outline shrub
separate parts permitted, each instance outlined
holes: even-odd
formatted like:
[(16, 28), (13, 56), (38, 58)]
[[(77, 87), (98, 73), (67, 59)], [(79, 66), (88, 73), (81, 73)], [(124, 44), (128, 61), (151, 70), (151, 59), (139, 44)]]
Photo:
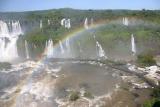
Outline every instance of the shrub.
[(152, 107), (160, 107), (160, 101), (156, 101), (153, 105)]
[(160, 89), (156, 88), (157, 89), (153, 89), (153, 91), (151, 95), (152, 95), (153, 99), (150, 100), (144, 103), (143, 107), (160, 107)]
[(91, 99), (95, 97), (89, 92), (87, 91), (84, 93), (84, 97), (88, 98), (92, 98)]
[(156, 98), (160, 98), (160, 89), (154, 89), (152, 95), (152, 96)]
[(160, 104), (160, 100), (156, 99), (151, 99), (153, 100), (150, 100), (144, 103), (143, 106), (144, 107), (160, 107), (160, 106), (157, 106)]
[(70, 102), (71, 101), (75, 101), (81, 97), (79, 95), (80, 93), (76, 91), (75, 91), (71, 92), (71, 93), (69, 97)]
[(138, 65), (141, 66), (151, 66), (156, 64), (156, 60), (155, 62), (153, 55), (147, 54), (143, 55), (138, 55), (137, 60)]

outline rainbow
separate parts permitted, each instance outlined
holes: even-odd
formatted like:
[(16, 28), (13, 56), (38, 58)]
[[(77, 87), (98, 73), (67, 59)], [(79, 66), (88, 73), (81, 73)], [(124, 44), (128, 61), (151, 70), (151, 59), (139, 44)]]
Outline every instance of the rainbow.
[[(28, 75), (24, 81), (19, 84), (21, 85), (18, 85), (18, 89), (20, 90), (18, 94), (17, 92), (17, 95), (14, 101), (13, 106), (16, 106), (18, 101), (20, 100), (20, 93), (23, 89), (24, 86), (29, 84), (32, 78), (33, 73), (37, 71), (40, 67), (39, 64), (43, 64), (46, 58), (45, 54), (44, 56), (45, 52), (45, 50), (40, 57), (37, 59), (39, 59), (36, 63), (36, 64), (33, 68), (28, 71), (29, 72), (31, 72), (31, 74), (28, 74)], [(91, 29), (100, 27), (101, 26), (105, 25), (104, 23), (100, 22), (101, 23), (97, 23), (92, 26), (90, 26), (90, 28), (86, 30), (87, 29), (82, 28), (82, 27), (77, 29), (72, 32), (68, 34), (61, 40), (63, 44), (67, 39), (71, 39), (78, 36), (82, 33), (86, 31)], [(57, 48), (59, 47), (59, 43), (55, 43), (53, 48)]]
[[(67, 39), (71, 39), (75, 37), (80, 36), (80, 34), (91, 29), (97, 28), (102, 26), (106, 25), (107, 22), (102, 21), (98, 21), (100, 22), (94, 23), (94, 25), (90, 26), (89, 29), (86, 30), (85, 28), (81, 27), (68, 34), (62, 39), (61, 40), (63, 44)], [(43, 63), (43, 61), (47, 58), (44, 56), (45, 50), (39, 59), (38, 62), (39, 63)], [(59, 43), (57, 42), (58, 43), (54, 44), (53, 48), (58, 48), (59, 47)]]
[[(20, 99), (20, 93), (23, 89), (24, 86), (29, 84), (32, 79), (32, 77), (33, 73), (37, 71), (40, 67), (39, 64), (43, 64), (46, 59), (45, 53), (45, 49), (44, 51), (40, 56), (37, 61), (35, 66), (27, 72), (31, 72), (31, 73), (27, 75), (26, 79), (19, 84), (21, 85), (18, 85), (18, 89), (20, 90), (15, 99), (14, 100), (13, 107), (15, 106), (16, 107), (17, 102), (20, 101), (21, 97)], [(80, 27), (69, 33), (61, 39), (62, 44), (63, 43), (68, 39), (70, 39), (80, 36), (80, 34), (86, 31), (89, 31), (91, 29), (97, 28), (105, 25), (113, 21), (103, 21), (105, 20), (94, 23), (94, 25), (88, 27), (90, 28), (86, 30), (84, 27)], [(57, 44), (54, 44), (53, 48), (59, 48), (59, 42), (55, 43)]]
[[(22, 89), (24, 85), (29, 84), (29, 83), (32, 78), (33, 72), (35, 72), (39, 69), (39, 64), (43, 64), (46, 58), (44, 55), (45, 51), (44, 51), (40, 57), (39, 56), (37, 63), (36, 61), (37, 65), (36, 65), (31, 69), (29, 69), (31, 70), (27, 72), (32, 72), (31, 74), (27, 74), (29, 75), (27, 76), (25, 81), (24, 81), (18, 86), (20, 90), (21, 93), (21, 90), (24, 90)], [(61, 40), (63, 44), (67, 39), (71, 39), (78, 36), (82, 33), (86, 31), (88, 31), (82, 27), (81, 27), (77, 29), (70, 33), (69, 33)], [(97, 28), (107, 24), (108, 23), (112, 22), (110, 21), (100, 21), (96, 23), (95, 22), (93, 26), (90, 26), (88, 30), (95, 28)], [(19, 101), (20, 97), (20, 93), (18, 93), (18, 95), (16, 97), (14, 103), (15, 101), (14, 105), (15, 103), (16, 105), (17, 101)], [(54, 44), (54, 48), (58, 48), (59, 47), (59, 43), (55, 43), (57, 44)]]
[[(96, 23), (93, 24), (95, 25), (90, 26), (89, 29), (86, 30), (85, 28), (81, 27), (76, 29), (70, 33), (69, 33), (62, 39), (61, 40), (63, 44), (65, 42), (65, 40), (74, 38), (75, 37), (79, 36), (79, 34), (80, 34), (91, 29), (100, 27), (106, 24), (108, 22), (100, 21)], [(54, 48), (58, 47), (59, 45), (59, 43), (55, 43), (57, 44), (54, 44)]]
[[(71, 32), (67, 34), (66, 33), (66, 37), (65, 35), (61, 40), (58, 40), (62, 42), (62, 45), (68, 38), (70, 40), (76, 37), (81, 36), (80, 34), (81, 34), (86, 31), (90, 32), (89, 31), (89, 30), (98, 28), (99, 27), (106, 25), (108, 22), (102, 21), (100, 21), (96, 23), (93, 24), (95, 25), (89, 26), (89, 29), (85, 29), (84, 27), (80, 27)], [(55, 43), (53, 47), (54, 49), (59, 48), (60, 44), (59, 46), (59, 42)], [(38, 59), (43, 59), (44, 56), (46, 52), (46, 50), (44, 50), (44, 51), (40, 56)]]

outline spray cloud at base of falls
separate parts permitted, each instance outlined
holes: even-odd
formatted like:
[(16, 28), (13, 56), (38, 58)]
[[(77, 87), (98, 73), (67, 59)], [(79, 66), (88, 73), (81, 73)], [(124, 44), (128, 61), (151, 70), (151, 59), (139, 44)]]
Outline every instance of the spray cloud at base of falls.
[(62, 42), (60, 40), (60, 42), (59, 45), (60, 43), (61, 54), (64, 54), (65, 50), (64, 52), (64, 48)]
[(80, 41), (79, 43), (78, 41), (79, 51), (81, 55), (83, 51), (82, 50)]
[(70, 53), (71, 48), (70, 47), (70, 43), (69, 39), (66, 39), (66, 48), (68, 53)]
[(17, 41), (19, 37), (19, 35), (23, 34), (22, 31), (21, 26), (19, 21), (12, 21), (7, 24), (6, 22), (0, 20), (0, 53), (1, 51), (0, 55), (0, 59), (1, 59), (0, 61), (8, 61), (15, 60), (13, 59), (18, 58), (17, 43)]

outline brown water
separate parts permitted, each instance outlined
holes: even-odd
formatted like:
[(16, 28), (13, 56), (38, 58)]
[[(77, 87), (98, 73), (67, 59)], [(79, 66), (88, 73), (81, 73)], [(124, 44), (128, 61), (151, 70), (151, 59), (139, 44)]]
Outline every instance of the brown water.
[[(63, 62), (59, 63), (53, 62), (48, 62), (44, 64), (38, 64), (34, 62), (34, 66), (25, 68), (15, 71), (9, 73), (1, 72), (0, 79), (5, 81), (1, 82), (1, 86), (0, 91), (1, 91), (0, 98), (0, 107), (59, 107), (74, 107), (98, 107), (96, 106), (103, 107), (137, 107), (141, 105), (144, 101), (149, 98), (149, 93), (150, 93), (149, 89), (136, 89), (132, 88), (133, 86), (132, 82), (140, 83), (144, 82), (142, 80), (132, 75), (125, 72), (110, 68), (104, 65), (99, 64), (94, 62), (73, 62)], [(72, 91), (77, 91), (81, 93), (80, 97), (81, 98), (74, 102), (69, 102), (69, 96)], [(91, 99), (86, 98), (82, 96), (83, 91), (89, 92), (95, 98)], [(122, 76), (131, 77), (128, 79), (122, 79)]]

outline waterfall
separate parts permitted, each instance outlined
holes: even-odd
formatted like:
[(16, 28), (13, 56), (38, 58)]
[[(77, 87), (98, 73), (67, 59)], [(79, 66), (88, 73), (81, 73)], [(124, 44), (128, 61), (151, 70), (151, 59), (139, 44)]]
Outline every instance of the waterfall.
[(25, 45), (26, 55), (26, 59), (29, 59), (29, 53), (28, 44), (26, 40), (25, 41)]
[(96, 35), (94, 34), (93, 33), (93, 38), (96, 42), (96, 49), (97, 55), (100, 59), (101, 58), (107, 59), (107, 57), (104, 50), (103, 49), (101, 45), (96, 39)]
[(9, 38), (8, 43), (6, 42), (6, 38), (0, 38), (0, 53), (1, 51), (0, 56), (0, 61), (6, 61), (13, 60), (13, 59), (18, 57), (17, 46), (16, 47), (16, 42), (18, 38)]
[(67, 19), (63, 18), (61, 21), (61, 26), (64, 26), (65, 24), (65, 20)]
[(17, 43), (18, 37), (21, 33), (22, 35), (22, 31), (19, 21), (12, 21), (9, 26), (11, 26), (11, 30), (9, 30), (9, 28), (6, 22), (0, 20), (0, 53), (1, 51), (0, 56), (0, 61), (10, 61), (18, 57), (17, 47)]
[(61, 21), (61, 26), (65, 26), (63, 27), (70, 29), (71, 27), (70, 19), (66, 19), (64, 17)]
[(70, 42), (68, 38), (67, 38), (65, 42), (66, 44), (66, 48), (68, 53), (70, 53)]
[(53, 57), (53, 48), (54, 50), (53, 45), (53, 41), (51, 39), (46, 42), (45, 55), (49, 58)]
[(9, 27), (11, 24), (10, 20), (8, 23)]
[(70, 29), (71, 25), (70, 24), (70, 19), (66, 19), (65, 22), (65, 26), (64, 24), (65, 28), (66, 28)]
[(64, 48), (61, 41), (58, 43), (60, 44), (60, 48), (61, 54), (64, 54)]
[(71, 27), (70, 19), (69, 18), (66, 22), (66, 28), (70, 29)]
[(12, 34), (14, 35), (18, 35), (22, 34), (22, 31), (19, 21), (14, 21), (16, 22), (12, 21)]
[(97, 51), (98, 57), (107, 59), (107, 55), (106, 57), (105, 52), (103, 49), (101, 45), (98, 41), (96, 41), (96, 45), (97, 49), (98, 53)]
[(134, 56), (136, 53), (136, 48), (134, 36), (132, 33), (131, 38), (131, 50)]
[(32, 46), (36, 49), (37, 48), (35, 44)]
[(48, 25), (50, 25), (50, 20), (48, 20)]
[(43, 25), (43, 23), (41, 19), (40, 21), (40, 29), (42, 29)]
[(129, 25), (129, 21), (128, 18), (124, 17), (123, 19), (123, 23), (126, 27), (127, 26)]
[(0, 37), (9, 37), (9, 30), (7, 25), (8, 24), (2, 21), (0, 21)]
[(88, 18), (86, 18), (84, 22), (84, 25), (85, 29), (86, 29), (90, 28), (88, 26)]

